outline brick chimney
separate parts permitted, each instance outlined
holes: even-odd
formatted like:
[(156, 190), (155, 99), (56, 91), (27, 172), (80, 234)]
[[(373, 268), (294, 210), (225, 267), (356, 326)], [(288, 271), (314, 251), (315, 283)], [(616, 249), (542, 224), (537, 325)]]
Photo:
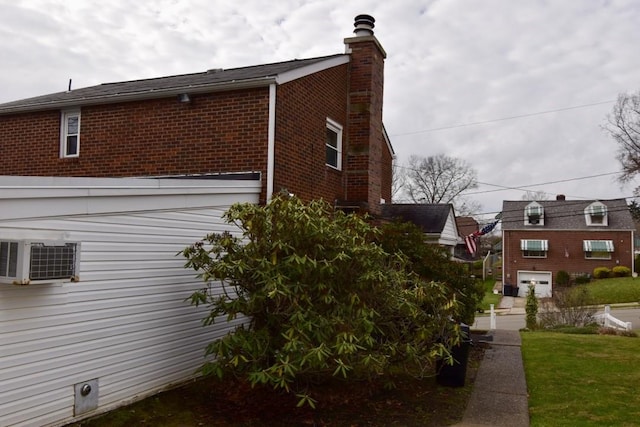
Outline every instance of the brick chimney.
[(357, 15), (355, 19), (355, 37), (345, 38), (346, 52), (351, 55), (349, 84), (346, 159), (346, 204), (359, 206), (375, 215), (381, 214), (381, 199), (386, 198), (390, 203), (390, 189), (383, 188), (383, 183), (391, 183), (390, 175), (386, 181), (383, 176), (390, 173), (390, 167), (383, 166), (383, 150), (387, 150), (382, 121), (384, 74), (384, 63), (386, 53), (373, 33), (375, 19), (369, 15)]

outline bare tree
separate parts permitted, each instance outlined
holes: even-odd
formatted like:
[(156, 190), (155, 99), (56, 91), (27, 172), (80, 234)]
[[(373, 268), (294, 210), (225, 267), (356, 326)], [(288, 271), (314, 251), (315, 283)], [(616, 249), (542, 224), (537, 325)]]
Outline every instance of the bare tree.
[(604, 127), (611, 135), (618, 145), (618, 159), (622, 166), (622, 175), (619, 179), (624, 182), (628, 181), (640, 172), (640, 90), (634, 93), (624, 93), (619, 95), (616, 104), (614, 105), (612, 113), (607, 116), (608, 124)]
[(441, 154), (425, 158), (413, 155), (409, 159), (406, 171), (406, 180), (404, 188), (410, 200), (416, 203), (452, 203), (458, 215), (468, 215), (480, 211), (480, 204), (465, 197), (462, 193), (478, 187), (477, 180), (477, 173), (468, 163), (461, 159), (454, 158)]
[(544, 201), (549, 199), (549, 195), (543, 191), (526, 191), (526, 193), (522, 195), (521, 199), (527, 201)]
[(405, 193), (406, 181), (406, 168), (402, 167), (398, 165), (394, 161), (392, 172), (392, 203), (401, 203), (407, 201), (407, 197)]

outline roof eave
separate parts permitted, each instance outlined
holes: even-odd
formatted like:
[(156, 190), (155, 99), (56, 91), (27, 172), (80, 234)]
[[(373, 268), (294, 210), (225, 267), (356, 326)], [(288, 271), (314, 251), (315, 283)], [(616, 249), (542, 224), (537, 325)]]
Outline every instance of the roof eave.
[(258, 78), (236, 81), (198, 85), (193, 85), (163, 89), (156, 89), (120, 94), (112, 94), (89, 97), (77, 98), (66, 100), (34, 103), (5, 108), (0, 108), (0, 115), (7, 114), (77, 107), (100, 104), (104, 104), (145, 100), (164, 98), (172, 96), (177, 96), (184, 93), (191, 94), (195, 94), (217, 92), (239, 89), (245, 89), (262, 87), (266, 87), (276, 82), (276, 76), (267, 76)]

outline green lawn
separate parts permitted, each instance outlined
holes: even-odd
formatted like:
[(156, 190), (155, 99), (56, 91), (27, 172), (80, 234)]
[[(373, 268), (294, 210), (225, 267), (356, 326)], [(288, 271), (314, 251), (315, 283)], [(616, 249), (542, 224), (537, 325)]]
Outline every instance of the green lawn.
[(500, 302), (501, 294), (493, 294), (493, 287), (496, 281), (493, 279), (488, 279), (482, 282), (485, 292), (483, 299), (478, 307), (486, 312), (490, 311), (490, 304), (494, 304), (494, 308), (498, 308), (498, 303)]
[(640, 302), (640, 278), (624, 277), (626, 278), (612, 278), (595, 280), (585, 286), (588, 288), (590, 294), (594, 300), (594, 304), (610, 304), (621, 303)]
[(529, 394), (529, 409), (532, 427), (541, 426), (636, 426), (640, 423), (640, 394), (638, 390), (640, 383), (640, 339), (605, 335), (574, 335), (544, 332), (522, 333), (522, 352)]

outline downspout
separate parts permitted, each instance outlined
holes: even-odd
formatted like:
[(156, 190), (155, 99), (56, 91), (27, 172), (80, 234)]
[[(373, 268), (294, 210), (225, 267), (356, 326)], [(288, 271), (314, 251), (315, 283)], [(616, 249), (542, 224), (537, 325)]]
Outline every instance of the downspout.
[(269, 203), (273, 197), (274, 183), (275, 155), (275, 120), (276, 98), (276, 86), (273, 82), (269, 87), (269, 105), (268, 128), (268, 141), (267, 164), (266, 202)]
[(505, 266), (505, 261), (508, 260), (508, 245), (504, 243), (507, 241), (507, 236), (508, 232), (504, 230), (502, 230), (502, 282), (503, 288), (502, 288), (504, 291), (504, 284), (506, 283), (506, 279), (507, 271), (510, 267), (510, 264), (506, 265)]
[(635, 231), (631, 230), (631, 265), (632, 277), (637, 277), (637, 273), (636, 269), (635, 260), (636, 255), (635, 252), (635, 237), (634, 232)]

